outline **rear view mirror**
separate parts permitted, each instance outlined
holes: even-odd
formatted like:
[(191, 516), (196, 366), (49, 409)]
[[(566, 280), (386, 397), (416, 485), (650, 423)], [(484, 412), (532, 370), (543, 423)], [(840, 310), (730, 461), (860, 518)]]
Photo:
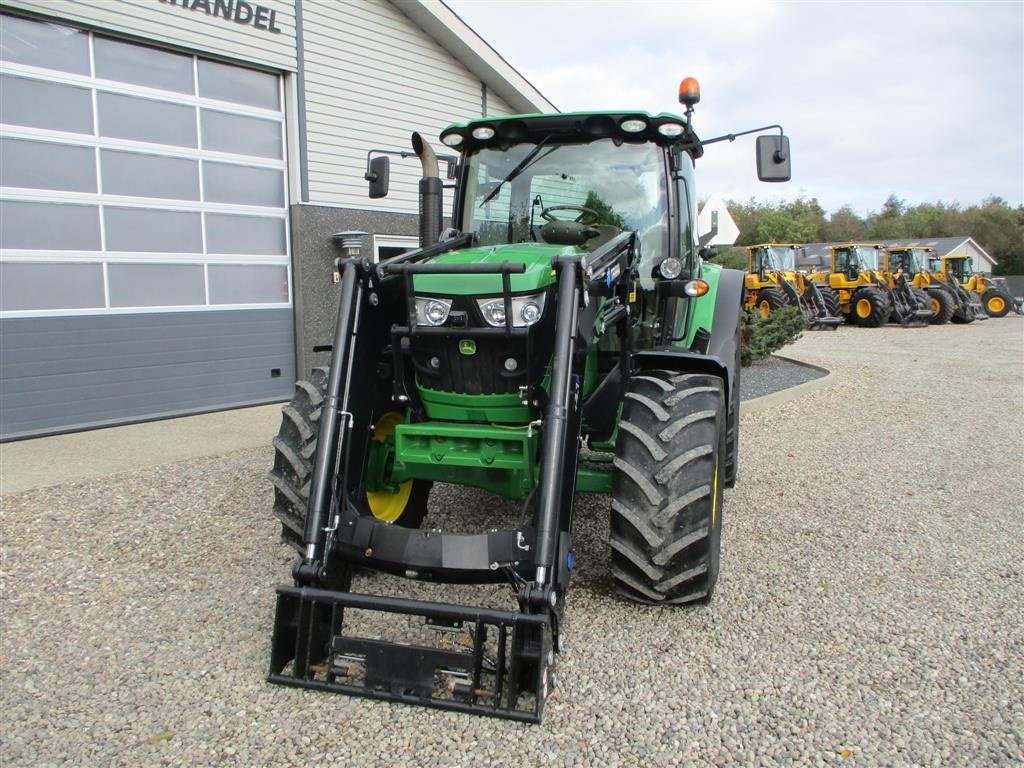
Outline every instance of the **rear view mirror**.
[(369, 160), (367, 170), (363, 177), (369, 182), (369, 196), (372, 200), (387, 196), (389, 187), (389, 167), (390, 165), (388, 156), (377, 156)]
[(767, 135), (757, 137), (756, 148), (757, 173), (759, 180), (766, 182), (782, 182), (789, 181), (791, 177), (791, 166), (789, 142), (789, 137), (782, 135)]

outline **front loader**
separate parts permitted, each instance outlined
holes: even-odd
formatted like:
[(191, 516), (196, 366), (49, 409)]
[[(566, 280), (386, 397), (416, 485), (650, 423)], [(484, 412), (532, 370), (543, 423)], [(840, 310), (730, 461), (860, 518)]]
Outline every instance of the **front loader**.
[(843, 322), (838, 295), (829, 286), (809, 280), (806, 273), (796, 269), (796, 257), (802, 246), (795, 244), (761, 244), (748, 247), (748, 269), (745, 281), (747, 292), (746, 309), (756, 311), (762, 319), (767, 319), (775, 311), (786, 306), (795, 306), (801, 311), (809, 330), (835, 329)]
[[(723, 488), (734, 483), (737, 471), (740, 329), (744, 274), (704, 262), (696, 232), (694, 165), (708, 143), (735, 139), (735, 134), (700, 141), (690, 120), (700, 89), (690, 77), (679, 88), (686, 115), (601, 112), (483, 118), (447, 127), (440, 142), (457, 151), (452, 228), (442, 232), (442, 183), (434, 150), (416, 133), (412, 144), (425, 172), (420, 184), (420, 249), (375, 264), (359, 254), (355, 232), (335, 264), (341, 289), (330, 367), (297, 384), (294, 401), (285, 408), (271, 476), (283, 538), (298, 550), (292, 585), (278, 587), (269, 680), (275, 683), (539, 723), (564, 641), (568, 589), (574, 566), (573, 500), (581, 490), (611, 494), (611, 581), (627, 600), (657, 606), (707, 603), (718, 581)], [(427, 498), (438, 482), (480, 488), (518, 502), (521, 520), (494, 519), (481, 531), (432, 530)], [(404, 597), (408, 581), (506, 585), (511, 605), (482, 607)], [(757, 137), (758, 176), (767, 182), (789, 179), (789, 143), (777, 125), (778, 134)], [(398, 576), (399, 594), (369, 595), (352, 589), (356, 567)], [(390, 156), (410, 153), (373, 151), (367, 159), (371, 198), (387, 194)], [(433, 628), (444, 641), (413, 641), (385, 621), (397, 616)], [(444, 509), (447, 519), (487, 511)]]
[(970, 257), (955, 255), (949, 255), (939, 258), (933, 255), (931, 263), (938, 279), (952, 286), (958, 286), (969, 295), (976, 318), (985, 317), (1002, 318), (1012, 309), (1020, 312), (1020, 304), (1006, 289), (984, 273), (974, 272), (973, 261)]

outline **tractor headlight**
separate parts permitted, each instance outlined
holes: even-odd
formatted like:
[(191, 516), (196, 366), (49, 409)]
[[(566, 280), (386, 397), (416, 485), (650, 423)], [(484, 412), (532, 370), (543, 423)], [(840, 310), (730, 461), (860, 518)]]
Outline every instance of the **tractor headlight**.
[(685, 130), (683, 126), (677, 123), (664, 123), (658, 126), (658, 133), (669, 138), (674, 138), (682, 135)]
[(447, 321), (452, 304), (452, 300), (448, 299), (428, 297), (416, 297), (415, 302), (417, 324), (427, 326), (441, 326)]
[(679, 277), (682, 271), (682, 262), (677, 258), (671, 256), (664, 259), (660, 262), (659, 269), (660, 274), (666, 279), (673, 280)]
[[(516, 296), (511, 298), (512, 322), (513, 327), (528, 327), (539, 321), (543, 315), (546, 293), (525, 296)], [(504, 297), (496, 297), (477, 300), (481, 313), (488, 324), (495, 327), (504, 327), (506, 322)]]

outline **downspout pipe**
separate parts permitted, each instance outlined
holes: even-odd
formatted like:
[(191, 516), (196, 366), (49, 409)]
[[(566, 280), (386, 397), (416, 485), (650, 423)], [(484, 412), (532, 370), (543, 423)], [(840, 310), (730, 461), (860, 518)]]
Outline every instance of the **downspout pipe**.
[(422, 163), (423, 176), (419, 183), (419, 233), (420, 247), (427, 247), (436, 243), (442, 230), (443, 216), (443, 192), (436, 153), (418, 132), (412, 132), (412, 148)]

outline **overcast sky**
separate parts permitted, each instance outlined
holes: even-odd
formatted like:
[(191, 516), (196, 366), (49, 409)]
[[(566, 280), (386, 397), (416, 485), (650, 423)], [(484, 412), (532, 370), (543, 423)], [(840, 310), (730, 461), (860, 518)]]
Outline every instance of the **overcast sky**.
[(679, 112), (677, 85), (684, 76), (696, 76), (703, 92), (693, 123), (703, 138), (781, 122), (792, 141), (793, 181), (783, 184), (762, 184), (756, 180), (753, 136), (709, 146), (698, 164), (698, 187), (701, 198), (717, 192), (729, 198), (790, 199), (803, 194), (817, 197), (828, 212), (850, 203), (859, 214), (877, 210), (891, 193), (913, 204), (938, 200), (971, 204), (995, 194), (1018, 206), (1024, 197), (1024, 2), (718, 2), (467, 0), (444, 1), (561, 111), (619, 108)]

